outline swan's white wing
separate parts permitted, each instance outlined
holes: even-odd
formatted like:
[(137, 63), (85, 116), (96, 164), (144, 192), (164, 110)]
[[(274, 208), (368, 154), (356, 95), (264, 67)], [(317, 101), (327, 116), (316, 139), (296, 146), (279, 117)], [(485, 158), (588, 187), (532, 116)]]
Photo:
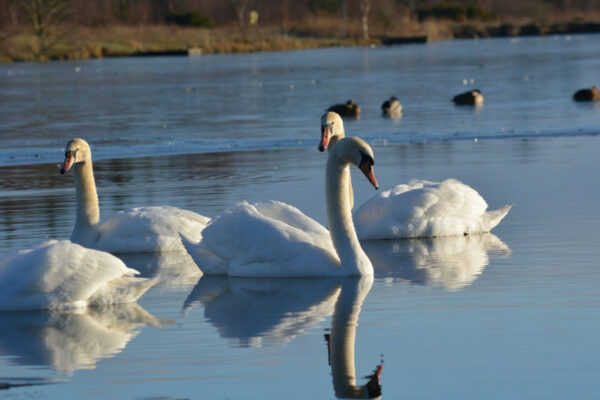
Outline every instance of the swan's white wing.
[(7, 310), (39, 309), (69, 307), (80, 307), (90, 304), (99, 304), (118, 303), (135, 301), (152, 285), (153, 281), (134, 277), (138, 272), (125, 266), (122, 261), (108, 253), (85, 248), (69, 241), (51, 241), (34, 248), (21, 251), (7, 257), (0, 261), (0, 309)]
[(201, 232), (210, 219), (193, 212), (174, 207), (165, 206), (161, 207), (142, 207), (118, 212), (103, 222), (99, 230), (99, 238), (94, 248), (113, 253), (171, 252), (184, 252), (185, 248), (181, 242), (180, 233), (193, 242), (199, 242), (202, 238)]
[(258, 203), (253, 205), (259, 213), (268, 218), (278, 220), (292, 227), (305, 232), (309, 234), (321, 243), (326, 242), (330, 242), (330, 235), (327, 229), (313, 219), (307, 216), (295, 207), (279, 201), (269, 201)]
[(252, 205), (244, 202), (228, 210), (213, 220), (203, 232), (203, 243), (213, 254), (222, 259), (229, 265), (228, 275), (253, 276), (310, 276), (331, 274), (330, 268), (340, 264), (327, 231), (315, 221), (307, 217), (294, 207), (278, 202), (263, 203)]
[(510, 206), (494, 211), (486, 212), (487, 203), (474, 189), (454, 179), (448, 179), (439, 183), (415, 180), (411, 181), (407, 184), (400, 185), (379, 194), (361, 206), (356, 212), (354, 218), (359, 239), (380, 239), (448, 236), (482, 232), (488, 232), (508, 213)]

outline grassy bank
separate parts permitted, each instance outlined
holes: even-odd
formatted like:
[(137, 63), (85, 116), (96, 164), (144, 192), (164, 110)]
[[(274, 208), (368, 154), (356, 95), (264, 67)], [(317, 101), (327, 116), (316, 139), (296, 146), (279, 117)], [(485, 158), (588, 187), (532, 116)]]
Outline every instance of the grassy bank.
[(284, 35), (266, 30), (242, 32), (236, 29), (208, 29), (186, 28), (160, 25), (162, 26), (142, 26), (138, 27), (120, 26), (93, 28), (79, 27), (75, 28), (61, 27), (56, 28), (47, 51), (41, 52), (36, 35), (25, 31), (13, 32), (4, 39), (4, 48), (0, 48), (0, 58), (4, 61), (25, 61), (61, 59), (77, 59), (142, 55), (150, 53), (184, 53), (191, 49), (199, 49), (202, 54), (289, 50), (337, 46), (363, 45), (379, 42), (375, 39), (367, 41), (355, 38), (311, 37)]
[(584, 21), (556, 22), (494, 23), (458, 23), (430, 21), (424, 23), (403, 24), (401, 30), (393, 30), (390, 35), (378, 35), (366, 40), (354, 33), (357, 29), (349, 25), (349, 38), (335, 37), (336, 24), (328, 24), (329, 30), (318, 34), (308, 32), (292, 27), (289, 34), (283, 36), (279, 30), (262, 29), (242, 31), (236, 28), (206, 29), (161, 25), (151, 26), (108, 26), (104, 27), (56, 26), (48, 37), (46, 48), (41, 50), (38, 38), (30, 31), (22, 29), (0, 32), (0, 61), (24, 61), (66, 59), (80, 59), (155, 54), (186, 54), (190, 48), (203, 54), (306, 49), (324, 47), (406, 42), (405, 38), (421, 38), (425, 41), (446, 40), (457, 38), (493, 37), (502, 36), (541, 35), (564, 33), (574, 34), (600, 32), (600, 23)]

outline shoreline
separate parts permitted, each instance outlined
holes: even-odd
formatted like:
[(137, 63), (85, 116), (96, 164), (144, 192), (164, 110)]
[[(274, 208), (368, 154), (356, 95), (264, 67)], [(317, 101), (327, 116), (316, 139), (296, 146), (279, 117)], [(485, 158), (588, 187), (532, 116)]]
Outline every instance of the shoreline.
[(224, 54), (247, 53), (267, 51), (288, 51), (335, 47), (382, 45), (386, 46), (416, 44), (461, 39), (592, 34), (600, 33), (600, 22), (582, 21), (565, 22), (491, 23), (462, 23), (456, 24), (440, 23), (436, 32), (416, 32), (406, 35), (374, 35), (367, 39), (356, 37), (329, 37), (297, 35), (285, 35), (270, 29), (263, 29), (245, 32), (234, 29), (200, 29), (166, 26), (77, 28), (67, 36), (66, 27), (62, 27), (63, 33), (57, 33), (52, 47), (43, 56), (36, 53), (36, 36), (27, 32), (6, 33), (4, 48), (0, 47), (0, 62), (42, 61), (126, 57), (179, 56), (199, 56), (207, 54)]

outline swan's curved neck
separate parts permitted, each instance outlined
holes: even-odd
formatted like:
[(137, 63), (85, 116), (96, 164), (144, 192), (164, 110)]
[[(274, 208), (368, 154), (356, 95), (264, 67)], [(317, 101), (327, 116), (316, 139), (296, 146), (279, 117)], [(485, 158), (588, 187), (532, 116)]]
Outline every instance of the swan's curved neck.
[(352, 218), (350, 196), (348, 188), (350, 184), (350, 176), (349, 163), (340, 161), (335, 155), (331, 154), (328, 159), (326, 173), (326, 193), (327, 215), (328, 223), (333, 244), (337, 251), (340, 258), (342, 275), (373, 275), (373, 269), (370, 261), (362, 249), (358, 240)]
[(71, 241), (83, 245), (84, 247), (93, 245), (97, 241), (99, 220), (100, 216), (99, 210), (98, 199), (93, 171), (92, 160), (83, 162), (79, 162), (74, 165), (74, 172), (77, 200), (77, 211), (75, 227), (71, 236)]

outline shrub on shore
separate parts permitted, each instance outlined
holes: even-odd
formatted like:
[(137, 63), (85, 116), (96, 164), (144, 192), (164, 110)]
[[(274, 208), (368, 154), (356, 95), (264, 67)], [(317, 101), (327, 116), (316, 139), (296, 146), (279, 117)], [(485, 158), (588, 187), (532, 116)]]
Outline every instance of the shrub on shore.
[(195, 11), (190, 11), (183, 13), (178, 14), (176, 13), (172, 13), (168, 14), (165, 18), (165, 22), (168, 24), (173, 24), (185, 27), (208, 28), (213, 28), (217, 25), (207, 16), (199, 12)]

